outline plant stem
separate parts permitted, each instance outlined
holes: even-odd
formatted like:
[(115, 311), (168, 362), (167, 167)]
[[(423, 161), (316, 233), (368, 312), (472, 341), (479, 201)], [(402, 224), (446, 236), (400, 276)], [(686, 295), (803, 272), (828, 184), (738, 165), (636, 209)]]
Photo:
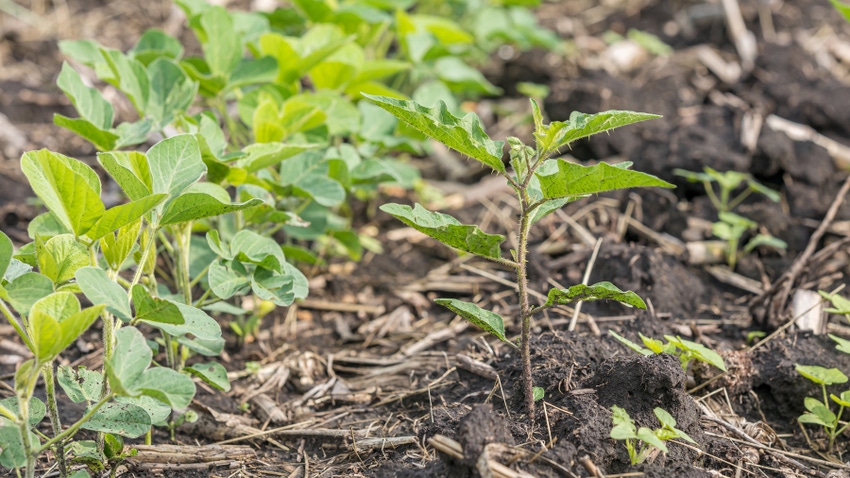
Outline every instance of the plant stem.
[[(56, 396), (54, 370), (52, 362), (43, 365), (42, 369), (42, 373), (45, 384), (45, 389), (48, 411), (53, 433), (54, 436), (61, 434), (61, 422), (58, 410)], [(61, 442), (57, 442), (55, 452), (60, 474), (62, 478), (67, 477), (67, 467), (64, 452), (64, 446)]]
[(38, 452), (39, 453), (47, 449), (57, 443), (75, 434), (82, 425), (86, 422), (104, 405), (113, 398), (114, 394), (110, 393), (109, 395), (100, 399), (97, 403), (93, 405), (85, 415), (63, 432), (57, 435), (42, 445)]
[(177, 245), (178, 264), (177, 265), (177, 282), (184, 298), (184, 302), (188, 305), (192, 304), (190, 268), (190, 246), (192, 222), (190, 221), (183, 225), (175, 227), (175, 237)]
[(516, 263), (517, 280), (520, 305), (520, 317), (522, 318), (521, 351), (523, 392), (529, 416), (533, 424), (534, 416), (533, 382), (531, 373), (530, 350), (530, 332), (531, 318), (528, 293), (527, 268), (526, 262), (528, 235), (530, 224), (530, 213), (528, 209), (529, 201), (525, 188), (518, 191), (521, 207), (520, 227), (518, 233), (518, 241)]
[(35, 478), (35, 466), (38, 453), (33, 451), (31, 441), (29, 419), (29, 394), (25, 394), (28, 396), (19, 396), (19, 429), (21, 436), (24, 454), (26, 458), (26, 478)]

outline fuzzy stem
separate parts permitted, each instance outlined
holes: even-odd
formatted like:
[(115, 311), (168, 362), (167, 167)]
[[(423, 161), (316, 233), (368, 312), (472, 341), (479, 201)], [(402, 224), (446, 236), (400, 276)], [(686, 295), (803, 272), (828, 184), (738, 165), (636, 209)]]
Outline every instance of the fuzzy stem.
[[(54, 371), (53, 363), (51, 362), (43, 365), (42, 369), (42, 373), (45, 384), (45, 391), (47, 402), (47, 406), (53, 433), (54, 436), (61, 434), (61, 422), (58, 410), (56, 395)], [(67, 467), (64, 452), (64, 446), (62, 442), (57, 442), (55, 452), (61, 478), (67, 477)]]
[(529, 416), (532, 422), (534, 421), (534, 409), (533, 386), (530, 357), (530, 333), (531, 317), (529, 303), (526, 256), (530, 220), (528, 208), (528, 197), (524, 189), (519, 192), (519, 197), (521, 205), (521, 214), (520, 227), (518, 233), (518, 244), (516, 261), (517, 265), (516, 269), (520, 306), (520, 317), (522, 318), (521, 347), (522, 375), (523, 391)]
[(29, 420), (29, 396), (24, 397), (19, 397), (19, 417), (20, 419), (19, 428), (22, 440), (23, 449), (26, 460), (26, 478), (35, 478), (35, 469), (37, 454), (32, 448)]
[(42, 445), (38, 452), (44, 451), (55, 444), (75, 434), (81, 426), (87, 422), (100, 408), (113, 398), (114, 394), (110, 393), (110, 394), (102, 398), (94, 405), (90, 409), (81, 419), (76, 422), (63, 432), (57, 435)]

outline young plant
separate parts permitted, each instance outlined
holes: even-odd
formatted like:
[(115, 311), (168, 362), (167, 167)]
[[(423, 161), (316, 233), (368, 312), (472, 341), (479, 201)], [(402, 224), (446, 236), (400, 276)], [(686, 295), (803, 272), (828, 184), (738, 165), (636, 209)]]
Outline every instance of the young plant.
[(666, 344), (659, 340), (651, 338), (639, 333), (640, 338), (646, 347), (641, 346), (623, 337), (609, 329), (610, 334), (623, 344), (642, 355), (647, 356), (658, 354), (665, 353), (678, 357), (682, 367), (686, 372), (691, 361), (696, 360), (709, 364), (725, 372), (726, 370), (725, 364), (721, 356), (714, 351), (700, 344), (690, 341), (669, 335), (663, 337), (668, 341)]
[(654, 450), (658, 450), (667, 454), (668, 450), (664, 442), (676, 438), (680, 438), (694, 444), (698, 444), (683, 431), (676, 428), (676, 420), (666, 411), (657, 407), (653, 411), (661, 424), (661, 428), (654, 430), (644, 427), (637, 428), (626, 410), (617, 406), (611, 406), (613, 427), (610, 433), (610, 437), (617, 440), (624, 440), (632, 465), (643, 463)]
[(731, 212), (722, 212), (718, 214), (721, 220), (712, 224), (712, 232), (715, 236), (726, 241), (726, 258), (730, 269), (734, 270), (741, 252), (747, 254), (759, 246), (767, 246), (781, 251), (787, 249), (787, 243), (767, 233), (759, 233), (748, 240), (746, 245), (741, 250), (740, 241), (746, 232), (757, 230), (758, 226), (756, 222)]
[[(645, 304), (635, 293), (622, 291), (609, 282), (550, 290), (546, 302), (535, 307), (530, 303), (526, 262), (530, 228), (538, 220), (568, 203), (590, 195), (618, 189), (647, 186), (674, 187), (668, 183), (650, 175), (630, 170), (631, 163), (610, 164), (602, 163), (592, 166), (586, 166), (551, 157), (560, 149), (579, 139), (614, 128), (658, 117), (650, 114), (625, 111), (611, 111), (595, 114), (572, 113), (569, 121), (544, 124), (538, 105), (532, 100), (536, 147), (529, 147), (516, 138), (508, 138), (511, 171), (502, 162), (504, 143), (494, 141), (486, 135), (477, 116), (471, 113), (462, 118), (454, 117), (442, 101), (431, 109), (413, 102), (384, 97), (365, 95), (379, 106), (422, 133), (480, 162), (504, 178), (517, 195), (521, 207), (517, 221), (517, 250), (512, 250), (509, 258), (502, 255), (501, 245), (505, 236), (485, 233), (475, 225), (464, 225), (450, 215), (429, 211), (417, 203), (414, 207), (396, 204), (385, 204), (380, 208), (413, 228), (455, 249), (487, 259), (513, 270), (517, 278), (521, 334), (519, 347), (522, 363), (522, 389), (529, 416), (533, 419), (534, 397), (530, 357), (530, 339), (531, 321), (534, 314), (559, 304), (593, 300), (616, 300), (631, 306), (644, 308)], [(485, 310), (472, 303), (442, 297), (435, 301), (504, 341), (515, 346), (506, 336), (504, 318), (494, 312)]]
[[(849, 380), (846, 375), (836, 368), (829, 369), (818, 366), (807, 366), (796, 364), (796, 370), (803, 376), (821, 387), (823, 400), (811, 397), (805, 397), (804, 405), (807, 411), (797, 419), (800, 423), (821, 425), (829, 438), (827, 452), (831, 451), (835, 438), (848, 428), (847, 422), (842, 426), (841, 418), (845, 409), (850, 406), (850, 390), (844, 391), (838, 396), (831, 394), (827, 395), (827, 386), (837, 384), (845, 383)], [(830, 399), (838, 405), (838, 412), (834, 413), (830, 406)]]

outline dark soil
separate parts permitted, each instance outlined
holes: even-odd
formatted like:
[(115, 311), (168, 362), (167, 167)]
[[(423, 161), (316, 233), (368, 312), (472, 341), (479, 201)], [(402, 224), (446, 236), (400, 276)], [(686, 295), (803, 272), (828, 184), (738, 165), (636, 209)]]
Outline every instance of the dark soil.
[[(686, 249), (672, 250), (644, 230), (621, 226), (628, 216), (675, 245), (708, 238), (716, 214), (702, 187), (672, 174), (675, 167), (699, 172), (703, 167), (746, 172), (783, 195), (778, 205), (753, 194), (737, 210), (789, 245), (784, 253), (761, 248), (741, 260), (737, 272), (764, 288), (786, 272), (803, 251), (846, 177), (829, 151), (815, 142), (794, 139), (764, 123), (752, 145), (741, 140), (746, 123), (772, 115), (805, 125), (838, 143), (850, 143), (850, 90), (846, 60), (837, 53), (850, 42), (850, 29), (825, 1), (740, 1), (744, 20), (759, 42), (755, 69), (726, 84), (698, 60), (697, 47), (711, 47), (729, 64), (739, 61), (718, 3), (648, 1), (604, 2), (578, 1), (544, 3), (537, 15), (571, 44), (568, 56), (534, 50), (488, 66), (488, 77), (507, 92), (506, 98), (481, 101), (480, 111), (493, 111), (492, 103), (519, 104), (516, 84), (522, 81), (542, 82), (552, 89), (543, 106), (550, 119), (567, 119), (572, 111), (627, 109), (661, 114), (665, 117), (576, 143), (568, 153), (581, 161), (626, 160), (677, 185), (676, 190), (626, 192), (575, 202), (563, 210), (594, 236), (605, 238), (589, 281), (608, 280), (645, 298), (652, 306), (644, 312), (609, 303), (586, 303), (576, 331), (568, 332), (572, 311), (556, 311), (535, 321), (532, 345), (533, 381), (546, 391), (531, 420), (520, 396), (518, 354), (430, 303), (437, 296), (463, 297), (511, 317), (518, 309), (508, 286), (481, 277), (480, 269), (511, 282), (511, 275), (480, 262), (458, 260), (454, 253), (430, 241), (395, 236), (397, 225), (384, 216), (355, 219), (357, 227), (377, 227), (386, 253), (366, 256), (358, 265), (332, 259), (331, 265), (310, 270), (312, 302), (267, 316), (260, 336), (240, 347), (231, 335), (222, 361), (230, 372), (239, 373), (253, 360), (262, 366), (260, 374), (241, 374), (228, 394), (201, 389), (192, 407), (201, 418), (176, 430), (178, 445), (209, 445), (232, 439), (250, 447), (251, 455), (206, 467), (143, 466), (133, 459), (119, 465), (124, 476), (269, 476), (478, 477), (482, 453), (513, 469), (538, 477), (591, 476), (592, 465), (605, 474), (638, 473), (649, 477), (758, 476), (824, 476), (834, 467), (800, 458), (792, 465), (781, 454), (760, 451), (705, 416), (709, 411), (772, 448), (824, 460), (826, 439), (822, 430), (797, 423), (806, 396), (820, 397), (820, 390), (795, 371), (794, 364), (830, 366), (850, 373), (850, 356), (837, 352), (831, 339), (790, 328), (756, 349), (748, 349), (747, 334), (772, 331), (791, 320), (791, 312), (759, 319), (757, 297), (691, 263)], [(44, 147), (90, 161), (95, 150), (73, 135), (52, 125), (53, 112), (74, 115), (71, 106), (54, 84), (62, 59), (56, 40), (93, 37), (113, 47), (127, 49), (146, 27), (163, 27), (190, 38), (165, 2), (147, 7), (127, 2), (84, 1), (45, 13), (43, 26), (30, 27), (0, 13), (0, 114), (14, 129), (0, 136), (0, 228), (19, 244), (27, 241), (26, 227), (40, 210), (26, 201), (31, 194), (17, 165), (21, 152)], [(532, 240), (531, 285), (537, 291), (581, 281), (593, 247), (559, 215), (542, 220)], [(632, 467), (623, 443), (609, 438), (613, 405), (624, 407), (639, 426), (658, 427), (653, 408), (665, 409), (698, 445), (669, 444), (670, 452)], [(639, 356), (612, 338), (611, 329), (638, 343), (638, 332), (656, 339), (668, 334), (701, 343), (723, 354), (728, 374), (695, 362), (684, 372), (675, 356)], [(649, 57), (626, 72), (613, 67), (600, 36), (608, 30), (623, 34), (633, 28), (654, 34), (676, 50), (670, 57)], [(847, 282), (848, 256), (845, 246), (804, 271), (794, 288), (831, 290)], [(515, 203), (503, 190), (479, 191), (476, 184), (445, 184), (437, 166), (424, 161), (426, 172), (449, 193), (485, 198), (504, 215), (516, 214)], [(3, 380), (11, 385), (15, 368), (25, 358), (10, 327), (0, 327)], [(98, 332), (93, 330), (68, 351), (63, 361), (97, 368)], [(488, 221), (487, 231), (509, 233), (491, 211), (471, 199), (454, 211), (466, 222)], [(513, 117), (483, 114), (490, 130), (528, 137), (528, 129)], [(847, 234), (850, 206), (845, 202), (818, 250)], [(429, 440), (439, 435), (455, 440), (463, 450), (460, 458), (436, 451)], [(492, 366), (500, 380), (465, 370), (458, 355)], [(403, 445), (358, 446), (370, 437), (413, 437)], [(452, 333), (410, 354), (408, 347), (451, 326)], [(302, 432), (244, 439), (250, 432), (280, 427)], [(848, 336), (842, 317), (831, 317), (829, 332)], [(846, 456), (849, 442), (845, 433), (837, 441), (832, 457)], [(153, 443), (171, 443), (167, 431), (157, 429)], [(63, 403), (67, 424), (82, 412)], [(518, 324), (509, 324), (509, 333), (518, 334)]]

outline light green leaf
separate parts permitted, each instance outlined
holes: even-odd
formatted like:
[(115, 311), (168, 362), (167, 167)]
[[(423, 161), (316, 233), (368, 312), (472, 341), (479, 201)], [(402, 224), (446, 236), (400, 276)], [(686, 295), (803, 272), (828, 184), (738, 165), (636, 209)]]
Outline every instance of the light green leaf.
[(342, 46), (309, 71), (310, 77), (317, 90), (336, 90), (340, 89), (350, 82), (358, 75), (361, 67), (365, 60), (365, 54), (362, 47), (355, 43), (349, 43)]
[(846, 21), (850, 22), (850, 5), (844, 3), (837, 0), (830, 0), (835, 9), (844, 17)]
[(8, 302), (14, 307), (17, 312), (24, 316), (29, 315), (32, 305), (39, 300), (47, 296), (53, 292), (53, 282), (47, 277), (41, 274), (33, 272), (28, 272), (18, 277), (5, 286), (6, 297)]
[(292, 186), (298, 192), (312, 198), (319, 204), (326, 207), (333, 207), (342, 203), (346, 196), (345, 190), (339, 182), (329, 177), (329, 163), (322, 155), (315, 151), (309, 151), (291, 158), (282, 163), (280, 172), (281, 186)]
[(545, 390), (541, 387), (533, 387), (532, 390), (533, 396), (533, 400), (536, 402), (544, 398), (545, 394)]
[(38, 265), (40, 272), (53, 281), (55, 285), (60, 285), (72, 279), (79, 268), (89, 265), (91, 261), (86, 246), (80, 243), (70, 234), (62, 234), (51, 238), (44, 242), (36, 239), (36, 248)]
[(441, 298), (433, 300), (434, 302), (449, 309), (472, 323), (482, 329), (490, 333), (505, 342), (510, 343), (505, 336), (505, 330), (504, 319), (499, 315), (493, 312), (485, 310), (472, 303), (454, 299)]
[(806, 378), (817, 384), (824, 385), (830, 385), (848, 382), (848, 377), (837, 368), (832, 368), (828, 369), (820, 366), (807, 366), (795, 364), (795, 367), (798, 372)]
[(251, 280), (251, 287), (253, 292), (261, 299), (271, 301), (277, 305), (283, 307), (290, 306), (296, 297), (293, 288), (293, 277), (288, 275), (282, 274), (263, 268), (257, 268)]
[(807, 412), (797, 418), (800, 423), (817, 425), (826, 427), (830, 427), (832, 423), (828, 423), (815, 414)]
[(661, 118), (659, 115), (620, 110), (612, 110), (593, 114), (586, 114), (578, 112), (572, 112), (568, 121), (563, 122), (555, 121), (548, 125), (544, 125), (534, 133), (539, 149), (545, 152), (556, 150), (574, 141), (616, 128), (651, 119)]
[(68, 234), (73, 233), (63, 225), (52, 212), (48, 211), (33, 218), (30, 222), (27, 228), (27, 233), (30, 238), (34, 240), (38, 237), (47, 238), (62, 234)]
[[(179, 195), (206, 172), (206, 167), (201, 158), (200, 149), (196, 138), (191, 134), (181, 134), (163, 140), (153, 146), (147, 153), (147, 159), (150, 166), (150, 174), (153, 193), (164, 193), (174, 197)], [(157, 209), (161, 211), (165, 205), (160, 205)]]
[(850, 354), (850, 340), (845, 339), (837, 336), (833, 334), (829, 334), (830, 338), (837, 343), (836, 348), (838, 350), (845, 353)]
[(242, 57), (241, 43), (236, 33), (232, 18), (225, 8), (218, 6), (213, 6), (205, 11), (199, 19), (206, 38), (201, 40), (205, 58), (213, 75), (227, 77), (234, 69)]
[(13, 244), (6, 234), (0, 231), (0, 281), (4, 278), (7, 270), (12, 260), (12, 257), (14, 253), (14, 248)]
[(678, 337), (667, 335), (665, 335), (664, 338), (678, 347), (687, 352), (694, 358), (714, 366), (723, 371), (727, 371), (722, 357), (716, 352), (701, 344)]
[(429, 211), (417, 203), (413, 209), (408, 206), (396, 204), (383, 204), (380, 209), (395, 217), (411, 227), (453, 248), (485, 257), (497, 259), (501, 258), (500, 246), (505, 239), (503, 235), (483, 233), (476, 225), (463, 225), (456, 219), (446, 214)]
[(21, 160), (21, 167), (34, 191), (45, 203), (48, 208), (64, 226), (78, 236), (87, 232), (104, 213), (105, 208), (100, 198), (101, 187), (96, 173), (80, 161), (43, 149), (39, 151), (25, 153)]
[(170, 202), (166, 208), (160, 221), (160, 226), (171, 225), (203, 218), (212, 217), (257, 206), (263, 204), (263, 200), (255, 198), (239, 203), (231, 203), (225, 191), (225, 196), (228, 200), (223, 201), (205, 191), (215, 188), (223, 189), (213, 183), (197, 183), (198, 187), (185, 192)]
[(650, 356), (655, 354), (652, 350), (643, 347), (623, 337), (612, 330), (609, 330), (609, 334), (628, 347), (638, 353), (645, 356)]
[(176, 304), (168, 300), (159, 298), (152, 297), (144, 285), (136, 284), (132, 290), (133, 303), (136, 310), (136, 320), (143, 321), (147, 323), (183, 324), (185, 320)]
[(150, 417), (144, 409), (136, 405), (129, 403), (121, 403), (111, 402), (103, 406), (96, 411), (91, 418), (84, 423), (81, 428), (88, 430), (107, 433), (124, 436), (130, 438), (136, 438), (146, 433), (151, 427)]
[(144, 409), (149, 416), (151, 424), (155, 426), (167, 426), (165, 422), (172, 412), (172, 408), (168, 405), (159, 400), (148, 396), (142, 395), (138, 397), (130, 397), (122, 396), (114, 398), (116, 402), (122, 404), (131, 404)]
[(129, 256), (136, 244), (141, 227), (141, 219), (121, 228), (114, 234), (110, 233), (104, 236), (100, 240), (100, 245), (101, 249), (110, 269), (118, 272), (124, 262)]
[(204, 381), (206, 383), (224, 392), (229, 392), (232, 387), (228, 378), (226, 369), (218, 362), (207, 362), (193, 365), (185, 368), (185, 370)]
[(256, 143), (246, 147), (242, 151), (248, 154), (237, 161), (239, 167), (243, 168), (250, 173), (258, 171), (265, 168), (279, 163), (302, 152), (320, 147), (320, 144), (310, 144), (260, 143)]
[(211, 264), (208, 274), (209, 285), (213, 293), (218, 297), (222, 299), (228, 299), (238, 293), (246, 291), (251, 284), (251, 279), (248, 273), (240, 262), (236, 261), (228, 264), (222, 261), (216, 261)]
[[(151, 174), (151, 170), (147, 156), (142, 153), (134, 151), (128, 152), (118, 151), (103, 153), (98, 153), (98, 161), (109, 173), (131, 200), (139, 200), (152, 195), (153, 188)], [(164, 194), (169, 191), (160, 191)]]
[[(0, 448), (2, 448), (2, 452), (0, 452), (0, 466), (11, 470), (25, 467), (27, 462), (19, 427), (15, 426), (4, 426), (0, 427)], [(36, 435), (31, 433), (31, 443), (37, 445), (40, 441)]]
[(618, 288), (609, 282), (599, 282), (590, 286), (579, 284), (572, 286), (567, 289), (552, 289), (549, 291), (546, 306), (551, 306), (556, 304), (565, 305), (576, 302), (583, 301), (606, 300), (613, 300), (642, 309), (647, 308), (644, 302), (638, 295), (631, 291), (623, 291)]
[(176, 338), (179, 344), (185, 346), (194, 353), (209, 357), (216, 357), (220, 356), (224, 348), (225, 342), (224, 338), (220, 337), (216, 339), (203, 340), (195, 338), (191, 339), (184, 336)]
[(57, 370), (57, 381), (70, 400), (75, 403), (80, 403), (85, 401), (92, 402), (99, 401), (102, 390), (102, 374), (94, 371), (88, 370), (81, 366), (77, 369), (67, 366), (59, 366)]
[(76, 277), (77, 283), (89, 300), (94, 304), (105, 304), (107, 310), (111, 313), (125, 322), (132, 321), (132, 314), (129, 303), (127, 292), (118, 284), (109, 278), (104, 270), (97, 267), (83, 267), (76, 272)]
[(134, 384), (151, 362), (152, 352), (141, 332), (134, 327), (123, 327), (115, 333), (116, 340), (112, 358), (104, 363), (111, 389), (119, 395), (138, 396), (140, 392), (136, 389)]
[(850, 391), (842, 392), (840, 397), (830, 393), (830, 398), (836, 403), (844, 407), (850, 407)]
[(447, 56), (441, 58), (436, 61), (434, 68), (439, 78), (450, 86), (452, 90), (477, 94), (492, 95), (499, 95), (503, 91), (488, 81), (480, 71), (466, 64), (463, 60), (456, 56)]
[(147, 71), (142, 63), (125, 55), (121, 52), (113, 49), (101, 48), (101, 53), (112, 73), (113, 79), (104, 79), (117, 87), (125, 94), (135, 107), (137, 113), (143, 115), (146, 110), (150, 93), (150, 78)]
[(189, 78), (185, 73), (174, 61), (160, 57), (148, 66), (150, 77), (151, 94), (145, 113), (155, 119), (160, 126), (166, 125), (173, 121), (176, 116), (189, 108), (198, 92), (198, 84)]
[(28, 323), (31, 338), (34, 348), (33, 352), (39, 364), (50, 362), (81, 335), (96, 319), (105, 306), (100, 305), (81, 310), (79, 302), (74, 295), (68, 292), (57, 292), (46, 297), (33, 304)]
[(97, 240), (108, 234), (134, 222), (166, 199), (167, 194), (155, 194), (124, 204), (113, 207), (106, 211), (95, 224), (85, 235), (93, 240)]
[[(141, 36), (135, 46), (128, 51), (128, 54), (148, 67), (157, 59), (164, 58), (177, 60), (183, 55), (183, 47), (179, 40), (158, 29), (148, 29)], [(147, 70), (151, 71), (150, 66)]]
[[(45, 403), (37, 397), (32, 397), (29, 401), (29, 416), (28, 421), (31, 426), (36, 426), (43, 420), (47, 412)], [(14, 396), (1, 400), (0, 399), (0, 404), (11, 411), (16, 415), (20, 413), (18, 397)], [(0, 418), (0, 422), (2, 422), (3, 418)]]
[(787, 249), (787, 242), (768, 234), (758, 234), (748, 241), (744, 248), (744, 252), (748, 253), (760, 246), (766, 246), (781, 251)]
[(615, 405), (611, 407), (612, 415), (612, 424), (614, 425), (610, 433), (611, 438), (619, 440), (632, 439), (637, 438), (636, 431), (636, 426), (626, 410)]
[(626, 188), (654, 186), (658, 187), (673, 188), (672, 184), (647, 174), (627, 169), (632, 163), (621, 163), (617, 165), (602, 163), (592, 166), (585, 166), (562, 160), (548, 160), (534, 173), (539, 182), (544, 198), (550, 199), (567, 198), (575, 198), (590, 194), (597, 194), (603, 192)]
[(657, 436), (653, 430), (644, 427), (640, 427), (637, 432), (637, 438), (657, 448), (663, 452), (668, 454), (668, 450), (664, 442)]
[(824, 291), (819, 291), (819, 294), (825, 299), (830, 301), (834, 308), (826, 309), (826, 312), (837, 314), (846, 315), (850, 314), (850, 300), (847, 299), (837, 294), (830, 294)]
[(674, 417), (665, 410), (656, 406), (653, 411), (655, 415), (658, 419), (662, 426), (666, 428), (674, 428), (677, 423)]
[(166, 367), (154, 367), (145, 371), (134, 383), (134, 387), (144, 395), (157, 399), (169, 405), (173, 409), (182, 409), (188, 406), (195, 394), (196, 388), (191, 378), (181, 373)]
[(414, 102), (384, 97), (366, 95), (365, 96), (415, 129), (457, 151), (481, 162), (498, 172), (505, 173), (506, 169), (502, 161), (503, 142), (493, 142), (485, 133), (478, 117), (471, 112), (462, 118), (456, 117), (449, 112), (446, 106), (442, 101), (432, 108), (426, 108)]
[(117, 148), (121, 136), (109, 130), (99, 128), (89, 121), (82, 118), (70, 118), (54, 112), (53, 120), (54, 124), (67, 129), (79, 135), (91, 143), (100, 151), (108, 151)]
[(112, 124), (114, 112), (112, 105), (104, 99), (100, 92), (85, 85), (78, 72), (71, 67), (67, 62), (63, 62), (62, 70), (57, 80), (57, 84), (69, 98), (79, 113), (81, 117), (94, 127), (100, 130), (108, 130), (112, 128)]
[(215, 340), (221, 338), (221, 329), (217, 322), (211, 317), (199, 309), (183, 304), (177, 302), (169, 301), (178, 308), (184, 319), (184, 323), (180, 324), (173, 324), (149, 321), (145, 321), (145, 323), (168, 333), (175, 337), (180, 337), (184, 335), (190, 334), (202, 340)]

